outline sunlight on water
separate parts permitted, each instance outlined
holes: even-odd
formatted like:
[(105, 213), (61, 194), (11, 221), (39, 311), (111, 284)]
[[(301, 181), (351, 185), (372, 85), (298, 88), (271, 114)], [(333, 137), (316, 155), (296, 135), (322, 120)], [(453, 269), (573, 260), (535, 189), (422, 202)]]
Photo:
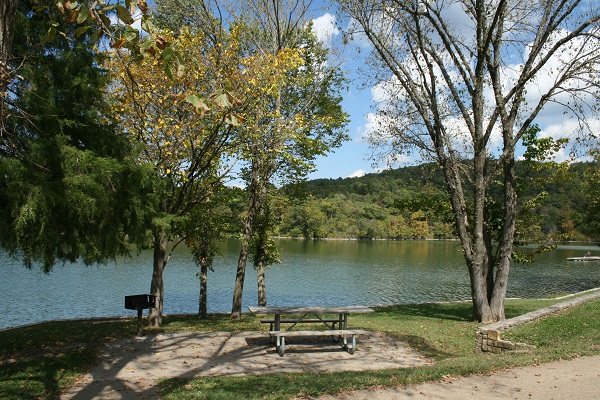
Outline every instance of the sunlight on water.
[[(465, 300), (471, 298), (468, 274), (457, 242), (411, 241), (399, 242), (377, 241), (372, 242), (279, 240), (282, 263), (267, 269), (267, 296), (270, 305), (374, 305)], [(149, 293), (152, 263), (150, 251), (141, 255), (100, 266), (58, 265), (51, 274), (45, 275), (37, 270), (27, 270), (19, 263), (3, 257), (3, 278), (0, 282), (0, 329), (46, 320), (128, 315), (134, 315), (135, 311), (124, 309), (124, 295)], [(554, 297), (600, 286), (600, 262), (568, 262), (567, 257), (582, 256), (587, 250), (599, 255), (600, 249), (596, 245), (561, 245), (555, 252), (542, 256), (534, 265), (513, 265), (508, 292), (508, 297)], [(165, 271), (165, 314), (196, 313), (198, 308), (199, 281), (195, 274), (199, 271), (187, 250), (183, 249), (175, 252)], [(223, 257), (216, 260), (213, 272), (209, 273), (209, 312), (228, 313), (231, 308), (238, 248), (237, 242), (231, 241), (223, 245)], [(256, 273), (249, 263), (244, 288), (244, 310), (257, 302)]]

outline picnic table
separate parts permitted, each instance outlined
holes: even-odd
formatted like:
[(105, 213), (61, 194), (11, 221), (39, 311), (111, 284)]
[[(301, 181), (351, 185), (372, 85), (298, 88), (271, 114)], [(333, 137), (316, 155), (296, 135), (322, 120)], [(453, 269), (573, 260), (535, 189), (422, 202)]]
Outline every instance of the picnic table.
[[(268, 306), (260, 307), (249, 306), (248, 308), (251, 313), (257, 315), (273, 315), (272, 319), (261, 319), (261, 323), (270, 323), (269, 333), (271, 337), (275, 339), (276, 348), (281, 357), (284, 355), (286, 346), (285, 341), (285, 337), (318, 336), (324, 336), (343, 337), (343, 347), (352, 355), (356, 349), (356, 336), (367, 332), (363, 330), (352, 330), (348, 329), (348, 317), (350, 314), (369, 313), (375, 310), (365, 306)], [(322, 330), (296, 330), (293, 328), (302, 323), (315, 323), (322, 324), (328, 329)], [(282, 331), (282, 324), (289, 324), (288, 328)], [(348, 341), (349, 336), (352, 342), (351, 347)], [(333, 318), (327, 315), (338, 315)]]

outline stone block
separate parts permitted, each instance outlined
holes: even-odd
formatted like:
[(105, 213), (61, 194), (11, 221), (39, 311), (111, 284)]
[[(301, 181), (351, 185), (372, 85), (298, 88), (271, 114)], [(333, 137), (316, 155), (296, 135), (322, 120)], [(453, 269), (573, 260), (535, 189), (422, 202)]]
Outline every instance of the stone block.
[(494, 340), (500, 340), (501, 338), (500, 331), (494, 330), (489, 330), (488, 332), (487, 330), (488, 337), (489, 339)]

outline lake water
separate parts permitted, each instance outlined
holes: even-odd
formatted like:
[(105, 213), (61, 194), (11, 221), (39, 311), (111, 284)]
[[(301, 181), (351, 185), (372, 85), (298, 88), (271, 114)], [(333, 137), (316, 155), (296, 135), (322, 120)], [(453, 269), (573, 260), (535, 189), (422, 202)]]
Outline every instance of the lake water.
[[(466, 300), (470, 298), (469, 278), (457, 241), (325, 241), (277, 240), (283, 262), (267, 269), (267, 296), (270, 305), (375, 305)], [(139, 256), (121, 259), (117, 262), (99, 266), (57, 265), (52, 273), (45, 275), (36, 269), (26, 270), (20, 262), (3, 257), (1, 264), (3, 278), (0, 282), (0, 329), (49, 320), (129, 315), (134, 316), (136, 311), (124, 309), (125, 295), (148, 293), (152, 271), (152, 252), (145, 252)], [(570, 262), (567, 257), (583, 256), (588, 250), (598, 256), (600, 248), (592, 244), (584, 245), (563, 245), (553, 252), (540, 257), (533, 265), (513, 265), (507, 297), (545, 298), (582, 291), (600, 286), (600, 262)], [(196, 313), (198, 309), (199, 280), (196, 276), (198, 269), (187, 250), (181, 249), (174, 253), (165, 271), (165, 314)], [(235, 240), (223, 243), (222, 256), (215, 261), (214, 270), (209, 273), (208, 307), (209, 313), (230, 312), (239, 245)], [(249, 263), (244, 287), (243, 310), (257, 302), (256, 273)]]

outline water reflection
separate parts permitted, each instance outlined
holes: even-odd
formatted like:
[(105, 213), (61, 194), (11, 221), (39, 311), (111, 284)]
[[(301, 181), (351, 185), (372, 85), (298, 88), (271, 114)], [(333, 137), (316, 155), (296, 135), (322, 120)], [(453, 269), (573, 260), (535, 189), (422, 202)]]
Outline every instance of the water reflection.
[[(375, 241), (371, 242), (280, 240), (282, 264), (267, 269), (267, 291), (269, 305), (373, 305), (462, 300), (471, 298), (468, 275), (458, 242), (412, 241), (401, 242)], [(123, 307), (124, 296), (149, 292), (151, 272), (151, 252), (100, 266), (67, 265), (59, 266), (48, 276), (36, 270), (25, 270), (20, 263), (3, 257), (3, 279), (0, 283), (0, 329), (44, 320), (125, 315), (133, 315)], [(600, 262), (577, 263), (566, 261), (567, 257), (580, 256), (589, 251), (600, 253), (599, 248), (593, 245), (568, 245), (542, 256), (534, 265), (513, 265), (507, 296), (512, 297), (552, 297), (600, 286)], [(176, 251), (165, 271), (165, 313), (197, 313), (199, 284), (196, 274), (199, 270), (186, 249)], [(239, 244), (235, 240), (223, 244), (223, 257), (216, 260), (213, 272), (209, 274), (208, 312), (230, 312)], [(250, 263), (244, 288), (244, 308), (257, 302), (256, 275)]]

